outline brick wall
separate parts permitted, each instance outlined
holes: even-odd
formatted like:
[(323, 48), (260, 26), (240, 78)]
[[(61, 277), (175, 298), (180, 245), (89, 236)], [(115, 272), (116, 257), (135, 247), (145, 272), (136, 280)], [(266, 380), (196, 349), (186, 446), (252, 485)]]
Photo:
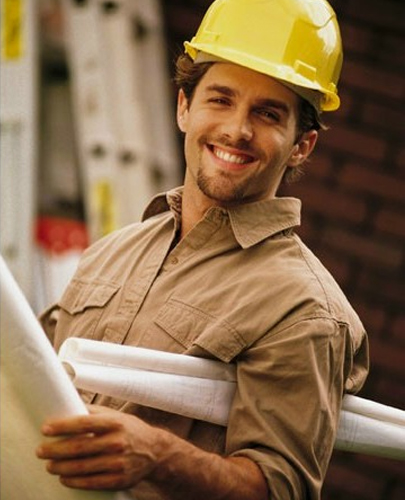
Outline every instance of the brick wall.
[[(340, 84), (342, 106), (338, 113), (326, 117), (331, 129), (321, 136), (318, 149), (307, 169), (307, 174), (299, 183), (289, 187), (286, 192), (302, 198), (304, 207), (302, 233), (309, 245), (320, 257), (341, 285), (361, 317), (368, 331), (370, 340), (371, 372), (361, 395), (372, 400), (405, 409), (405, 269), (404, 250), (405, 228), (405, 157), (403, 141), (405, 136), (404, 102), (405, 86), (405, 44), (404, 40), (405, 14), (403, 1), (383, 0), (334, 0), (332, 3), (339, 17), (345, 51), (345, 58)], [(397, 500), (405, 498), (405, 484), (404, 463), (370, 456), (334, 452), (324, 488), (323, 500)]]
[[(405, 135), (404, 105), (405, 83), (404, 69), (405, 63), (405, 12), (403, 0), (332, 0), (332, 4), (339, 17), (345, 49), (345, 58), (340, 85), (341, 110), (326, 117), (330, 130), (322, 134), (317, 149), (303, 179), (283, 190), (287, 194), (300, 197), (303, 202), (303, 223), (300, 232), (303, 238), (335, 276), (361, 317), (370, 335), (371, 373), (361, 395), (375, 401), (405, 409), (405, 271), (404, 250), (405, 228), (405, 148), (403, 140)], [(323, 500), (399, 500), (405, 498), (404, 462), (348, 453), (334, 452), (324, 488)], [(209, 1), (173, 1), (166, 2), (166, 15), (172, 55), (184, 39), (193, 33)]]

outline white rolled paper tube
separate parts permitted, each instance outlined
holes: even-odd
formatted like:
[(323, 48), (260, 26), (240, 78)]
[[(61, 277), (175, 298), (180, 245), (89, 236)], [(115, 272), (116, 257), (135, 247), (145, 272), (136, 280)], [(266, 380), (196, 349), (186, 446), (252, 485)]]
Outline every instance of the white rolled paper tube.
[(405, 428), (405, 411), (398, 408), (396, 408), (352, 395), (346, 395), (343, 399), (343, 409), (350, 412), (355, 413), (388, 423), (391, 423), (404, 426)]
[(348, 411), (342, 410), (335, 446), (336, 449), (347, 451), (380, 456), (400, 460), (405, 460), (405, 427), (375, 419)]
[(34, 449), (45, 439), (40, 432), (40, 425), (46, 417), (60, 417), (88, 413), (85, 406), (68, 376), (24, 296), (14, 279), (1, 255), (0, 257), (0, 310), (1, 356), (1, 432), (0, 497), (5, 500), (96, 500), (129, 500), (125, 493), (77, 490), (65, 487), (59, 482), (58, 478), (47, 472), (44, 461), (36, 458)]
[(64, 361), (75, 361), (99, 364), (109, 366), (125, 367), (205, 378), (221, 380), (236, 381), (236, 369), (234, 365), (229, 365), (219, 361), (180, 354), (124, 345), (73, 337), (65, 340), (59, 351), (59, 358)]
[(77, 388), (96, 392), (153, 408), (225, 426), (228, 421), (229, 410), (236, 388), (236, 384), (232, 382), (143, 370), (94, 365), (76, 362), (64, 362), (63, 363)]

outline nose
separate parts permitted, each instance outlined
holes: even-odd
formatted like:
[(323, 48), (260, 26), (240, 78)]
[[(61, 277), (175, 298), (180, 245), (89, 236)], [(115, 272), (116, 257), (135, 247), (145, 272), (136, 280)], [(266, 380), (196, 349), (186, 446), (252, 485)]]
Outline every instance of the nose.
[(227, 137), (233, 142), (237, 142), (241, 140), (248, 141), (252, 140), (253, 134), (253, 128), (250, 115), (248, 111), (242, 108), (238, 109), (235, 109), (234, 112), (230, 113), (224, 126), (224, 132)]

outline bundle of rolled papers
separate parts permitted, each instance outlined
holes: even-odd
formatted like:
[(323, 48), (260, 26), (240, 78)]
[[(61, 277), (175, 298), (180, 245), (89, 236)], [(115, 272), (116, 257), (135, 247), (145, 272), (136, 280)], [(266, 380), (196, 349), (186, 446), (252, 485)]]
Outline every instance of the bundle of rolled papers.
[[(59, 350), (59, 357), (76, 387), (177, 414), (226, 426), (228, 420), (229, 410), (236, 388), (236, 377), (235, 366), (218, 361), (171, 353), (78, 338), (68, 338)], [(351, 395), (346, 395), (343, 399), (343, 405), (335, 445), (336, 449), (382, 456), (405, 460), (405, 411)]]
[[(88, 412), (75, 388), (82, 388), (193, 418), (200, 419), (226, 426), (230, 407), (236, 387), (235, 366), (211, 360), (76, 338), (67, 340), (57, 356), (20, 289), (0, 256), (1, 399), (1, 430), (0, 497), (9, 500), (55, 500), (124, 500), (126, 493), (89, 492), (64, 488), (55, 477), (47, 473), (43, 462), (35, 458), (34, 450), (43, 439), (39, 429), (44, 419), (53, 416), (66, 416)], [(384, 456), (405, 461), (405, 411), (383, 405), (354, 396), (345, 396), (335, 447), (343, 450)]]
[(35, 449), (44, 439), (40, 432), (40, 427), (45, 418), (84, 414), (88, 411), (65, 371), (30, 307), (1, 256), (0, 257), (0, 293), (1, 373), (0, 377), (1, 387), (0, 407), (1, 413), (0, 496), (2, 500), (126, 500), (132, 498), (124, 492), (89, 491), (67, 488), (60, 483), (58, 477), (47, 473), (44, 461), (36, 458)]

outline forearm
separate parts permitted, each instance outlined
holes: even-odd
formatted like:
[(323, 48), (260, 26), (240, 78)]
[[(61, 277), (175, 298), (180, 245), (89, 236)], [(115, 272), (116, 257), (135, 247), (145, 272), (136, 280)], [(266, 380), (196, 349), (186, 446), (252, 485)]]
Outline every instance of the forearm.
[(233, 457), (225, 458), (215, 454), (206, 452), (179, 438), (162, 430), (164, 435), (163, 439), (165, 443), (159, 463), (148, 479), (155, 485), (161, 489), (170, 500), (184, 500), (184, 498), (193, 498), (193, 500), (251, 500), (267, 500), (269, 496), (266, 481), (258, 466), (248, 458), (240, 457)]
[(183, 500), (187, 498), (207, 500), (267, 500), (268, 495), (266, 482), (258, 466), (252, 461), (244, 457), (226, 458), (202, 450), (168, 431), (151, 426), (134, 416), (99, 407), (91, 407), (92, 414), (65, 418), (48, 420), (41, 429), (45, 436), (60, 438), (52, 441), (44, 441), (37, 449), (37, 457), (48, 460), (47, 471), (59, 476), (62, 483), (68, 487), (92, 490), (121, 490), (134, 487), (142, 480), (149, 481), (162, 491), (163, 497), (172, 500)]

